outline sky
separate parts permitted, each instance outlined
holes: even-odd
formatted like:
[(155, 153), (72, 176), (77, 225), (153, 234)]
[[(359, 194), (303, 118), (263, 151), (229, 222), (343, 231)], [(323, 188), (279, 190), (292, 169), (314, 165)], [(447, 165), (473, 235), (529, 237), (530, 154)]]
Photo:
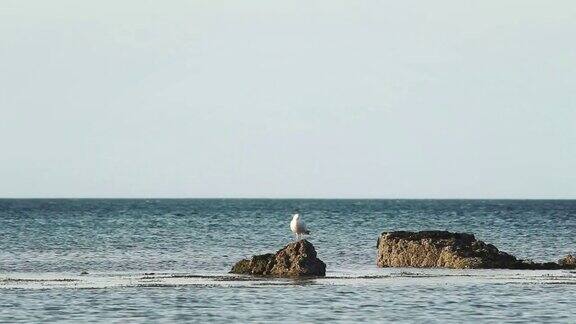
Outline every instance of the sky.
[(0, 0), (0, 197), (219, 198), (553, 198), (576, 199), (576, 2), (571, 0), (397, 1), (318, 0), (154, 1)]

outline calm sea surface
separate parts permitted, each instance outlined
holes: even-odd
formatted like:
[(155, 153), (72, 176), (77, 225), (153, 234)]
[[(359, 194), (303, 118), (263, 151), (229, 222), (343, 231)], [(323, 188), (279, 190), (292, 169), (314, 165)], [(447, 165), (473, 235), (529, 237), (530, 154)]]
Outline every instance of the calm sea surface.
[[(450, 200), (255, 200), (249, 199), (107, 200), (0, 200), (0, 322), (66, 321), (71, 322), (171, 322), (175, 321), (256, 322), (382, 321), (409, 322), (576, 322), (576, 271), (449, 270), (435, 269), (380, 269), (375, 266), (377, 236), (383, 231), (436, 229), (474, 233), (477, 237), (521, 258), (539, 261), (555, 261), (566, 254), (576, 252), (576, 201)], [(319, 256), (327, 265), (327, 278), (301, 280), (246, 278), (227, 275), (234, 262), (251, 255), (276, 251), (293, 239), (289, 229), (291, 211), (299, 208), (312, 233), (309, 239), (315, 246)]]

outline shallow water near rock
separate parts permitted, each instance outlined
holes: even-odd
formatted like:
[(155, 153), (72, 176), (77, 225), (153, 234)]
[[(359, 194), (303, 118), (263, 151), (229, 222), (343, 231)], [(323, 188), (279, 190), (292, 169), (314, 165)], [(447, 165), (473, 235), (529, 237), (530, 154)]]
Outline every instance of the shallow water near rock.
[[(69, 321), (109, 322), (131, 320), (136, 322), (207, 321), (341, 321), (456, 322), (469, 321), (500, 322), (576, 322), (576, 312), (572, 306), (576, 296), (576, 271), (470, 270), (379, 268), (375, 266), (377, 237), (382, 231), (435, 229), (474, 233), (477, 237), (519, 257), (541, 261), (554, 261), (576, 250), (576, 201), (363, 200), (0, 200), (0, 322)], [(313, 234), (307, 239), (314, 244), (320, 258), (327, 264), (327, 278), (288, 279), (258, 278), (227, 274), (234, 262), (252, 255), (276, 251), (292, 240), (289, 228), (290, 212), (298, 207)]]

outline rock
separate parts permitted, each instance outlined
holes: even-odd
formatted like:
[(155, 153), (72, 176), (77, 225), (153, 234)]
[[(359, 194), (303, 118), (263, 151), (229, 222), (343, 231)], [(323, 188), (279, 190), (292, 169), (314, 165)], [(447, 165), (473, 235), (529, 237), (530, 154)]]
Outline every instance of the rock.
[(271, 275), (270, 271), (275, 264), (275, 255), (271, 253), (267, 254), (253, 256), (251, 259), (245, 259), (238, 262), (232, 267), (231, 273), (241, 274), (264, 275)]
[(559, 260), (558, 263), (562, 268), (567, 269), (576, 269), (576, 257), (570, 254), (565, 257)]
[(263, 276), (288, 277), (315, 276), (325, 276), (326, 265), (317, 256), (314, 246), (306, 240), (301, 240), (289, 244), (274, 254), (272, 253), (254, 256), (250, 259), (245, 259), (238, 262), (232, 268), (231, 273), (240, 274), (258, 275)]
[(476, 239), (473, 234), (461, 233), (454, 233), (446, 231), (426, 231), (416, 232), (399, 231), (395, 232), (383, 232), (377, 242), (378, 251), (377, 262), (378, 267), (386, 267), (453, 268), (458, 269), (473, 268), (477, 269), (481, 268), (532, 269), (560, 269), (561, 265), (553, 262), (543, 263), (537, 263), (529, 261), (519, 260), (512, 255), (498, 250), (494, 245), (485, 243)]
[(537, 262), (523, 260), (519, 260), (517, 264), (513, 267), (510, 268), (512, 269), (527, 270), (553, 270), (562, 269), (562, 268), (558, 263), (552, 262), (537, 263)]

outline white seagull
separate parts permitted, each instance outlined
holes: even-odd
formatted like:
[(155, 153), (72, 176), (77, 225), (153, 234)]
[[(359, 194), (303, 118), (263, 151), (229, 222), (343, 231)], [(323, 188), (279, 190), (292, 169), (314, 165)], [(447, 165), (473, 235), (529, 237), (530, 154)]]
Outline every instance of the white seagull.
[(294, 213), (290, 226), (291, 231), (296, 235), (296, 240), (300, 239), (303, 234), (309, 235), (310, 233), (307, 229), (305, 224), (303, 220), (302, 220), (299, 212), (298, 211)]

